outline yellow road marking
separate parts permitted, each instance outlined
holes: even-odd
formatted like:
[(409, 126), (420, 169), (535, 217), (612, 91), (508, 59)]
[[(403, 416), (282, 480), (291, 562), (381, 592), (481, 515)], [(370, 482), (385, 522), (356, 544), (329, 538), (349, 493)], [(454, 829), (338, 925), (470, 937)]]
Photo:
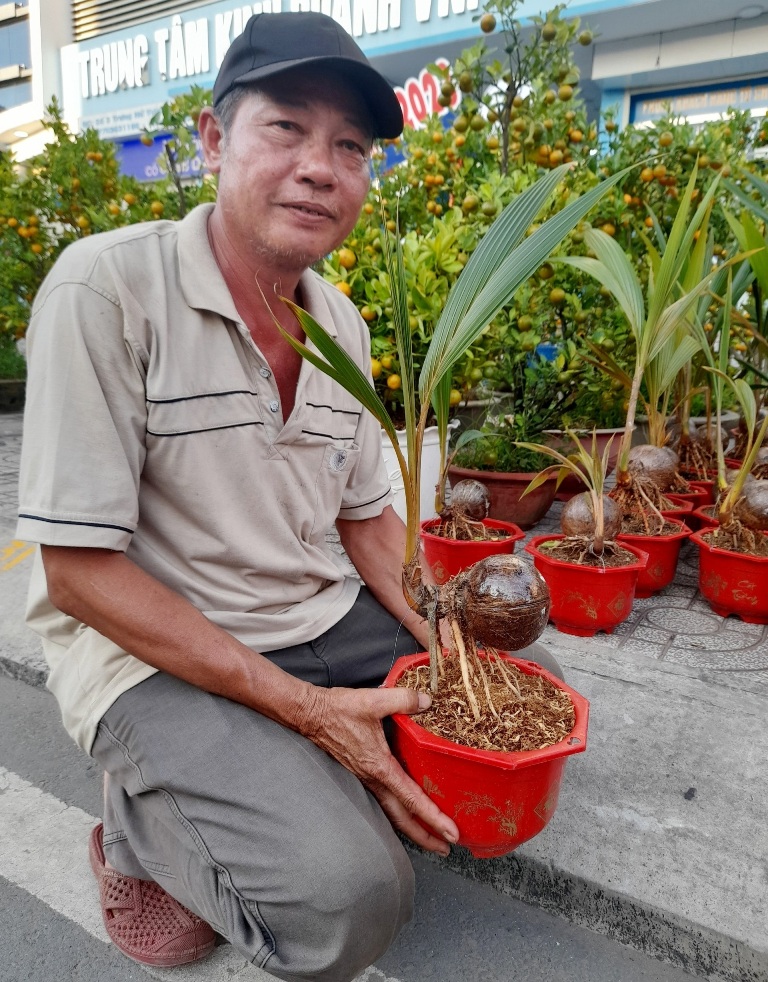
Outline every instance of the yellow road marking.
[(10, 544), (0, 549), (0, 562), (6, 560), (0, 567), (0, 571), (8, 571), (34, 553), (35, 549), (35, 545), (28, 545), (25, 541), (13, 540)]

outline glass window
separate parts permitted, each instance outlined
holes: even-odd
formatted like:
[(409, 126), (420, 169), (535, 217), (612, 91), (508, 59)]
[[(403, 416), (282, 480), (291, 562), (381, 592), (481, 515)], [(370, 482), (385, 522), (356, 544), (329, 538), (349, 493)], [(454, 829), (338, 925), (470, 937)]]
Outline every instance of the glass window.
[(21, 64), (30, 67), (30, 45), (29, 20), (25, 19), (4, 24), (0, 24), (0, 68), (12, 65)]
[(0, 86), (0, 112), (26, 103), (32, 101), (32, 88), (31, 79), (20, 80), (20, 81)]

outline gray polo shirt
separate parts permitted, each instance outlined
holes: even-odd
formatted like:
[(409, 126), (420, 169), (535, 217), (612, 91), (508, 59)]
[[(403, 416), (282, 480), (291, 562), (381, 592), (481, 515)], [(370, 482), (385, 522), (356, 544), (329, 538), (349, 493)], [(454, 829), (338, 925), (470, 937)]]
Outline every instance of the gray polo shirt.
[[(43, 544), (118, 549), (252, 649), (264, 652), (312, 639), (339, 621), (353, 606), (359, 584), (342, 573), (326, 545), (326, 534), (337, 518), (363, 519), (379, 515), (392, 496), (382, 459), (380, 428), (371, 415), (339, 386), (305, 361), (302, 365), (294, 409), (284, 421), (274, 377), (238, 313), (208, 245), (207, 220), (213, 205), (204, 205), (180, 222), (152, 222), (84, 239), (66, 250), (38, 293), (28, 335), (29, 375), (21, 469), (19, 538)], [(49, 682), (62, 707), (65, 725), (79, 743), (89, 750), (98, 720), (119, 694), (155, 671), (50, 605), (39, 556), (30, 587), (28, 623), (41, 634), (51, 671)], [(365, 324), (347, 297), (310, 271), (300, 280), (302, 303), (367, 373), (370, 369), (369, 338)]]

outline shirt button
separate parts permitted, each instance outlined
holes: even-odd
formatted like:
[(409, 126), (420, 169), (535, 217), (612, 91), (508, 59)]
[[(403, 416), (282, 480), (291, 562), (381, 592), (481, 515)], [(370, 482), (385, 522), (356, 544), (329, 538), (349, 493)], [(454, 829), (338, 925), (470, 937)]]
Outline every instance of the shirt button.
[(274, 413), (277, 413), (279, 409), (279, 403), (274, 400), (270, 402), (269, 406), (270, 410)]
[(264, 378), (268, 378), (271, 376), (271, 372), (268, 368), (262, 367), (259, 371), (261, 376)]

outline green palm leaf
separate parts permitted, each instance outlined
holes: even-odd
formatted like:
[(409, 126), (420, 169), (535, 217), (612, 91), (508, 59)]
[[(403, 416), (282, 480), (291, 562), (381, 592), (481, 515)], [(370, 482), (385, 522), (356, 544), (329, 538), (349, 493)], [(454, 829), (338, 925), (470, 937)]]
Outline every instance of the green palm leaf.
[[(507, 249), (509, 242), (518, 242), (508, 254), (504, 254), (493, 264), (482, 252), (478, 262), (473, 262), (486, 240), (478, 247), (452, 289), (447, 303), (439, 319), (420, 374), (419, 391), (423, 404), (429, 401), (437, 383), (463, 353), (477, 338), (483, 329), (512, 298), (520, 286), (550, 255), (553, 250), (609, 189), (626, 175), (627, 171), (622, 171), (593, 188), (550, 218), (531, 235), (520, 241), (531, 223), (514, 223), (515, 232), (506, 240), (497, 239), (495, 248)], [(516, 197), (497, 220), (513, 226), (511, 218), (506, 218), (505, 213), (521, 209), (526, 217), (531, 214), (531, 193), (542, 180), (550, 190), (553, 186), (552, 177), (559, 168)], [(450, 303), (455, 290), (462, 299)], [(486, 280), (489, 267), (494, 270)], [(540, 202), (541, 194), (534, 199)]]

